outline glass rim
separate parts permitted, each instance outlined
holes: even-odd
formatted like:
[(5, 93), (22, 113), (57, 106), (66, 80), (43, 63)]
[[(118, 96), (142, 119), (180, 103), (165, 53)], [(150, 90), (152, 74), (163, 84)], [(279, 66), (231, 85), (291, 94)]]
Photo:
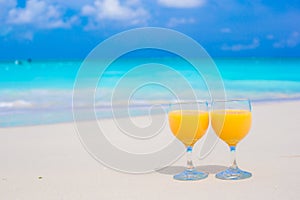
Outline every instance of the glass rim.
[(172, 102), (167, 105), (172, 105), (187, 104), (191, 104), (195, 103), (195, 104), (199, 103), (203, 103), (208, 104), (208, 101), (206, 100), (200, 100), (194, 101), (190, 100), (192, 101), (186, 101)]
[[(240, 102), (247, 102), (247, 103), (249, 107), (249, 111), (252, 112), (252, 104), (250, 99), (246, 98), (237, 98), (235, 99), (223, 99), (213, 100), (211, 103), (212, 108), (211, 109), (214, 110), (214, 108), (212, 107), (216, 106), (214, 105), (218, 103), (227, 104), (225, 103)], [(224, 109), (226, 110), (226, 106), (224, 105)]]

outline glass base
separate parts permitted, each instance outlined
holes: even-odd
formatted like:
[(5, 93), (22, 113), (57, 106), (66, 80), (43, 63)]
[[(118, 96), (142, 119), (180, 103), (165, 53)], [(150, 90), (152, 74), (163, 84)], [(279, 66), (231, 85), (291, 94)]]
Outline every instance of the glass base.
[(226, 180), (239, 180), (249, 178), (253, 175), (249, 172), (243, 171), (238, 168), (229, 168), (224, 171), (217, 173), (215, 177), (219, 179)]
[(202, 172), (200, 172), (195, 169), (191, 170), (186, 170), (178, 174), (173, 176), (174, 179), (178, 180), (187, 181), (191, 181), (200, 180), (208, 177), (208, 173)]

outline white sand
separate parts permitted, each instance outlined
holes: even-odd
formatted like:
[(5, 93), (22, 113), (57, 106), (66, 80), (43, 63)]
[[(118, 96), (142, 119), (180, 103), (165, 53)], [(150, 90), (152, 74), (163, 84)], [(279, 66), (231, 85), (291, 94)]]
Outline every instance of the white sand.
[(55, 200), (100, 199), (212, 199), (300, 199), (300, 102), (288, 102), (254, 105), (253, 116), (253, 125), (250, 133), (241, 143), (238, 149), (238, 162), (241, 168), (253, 172), (253, 177), (249, 179), (240, 181), (225, 181), (219, 180), (214, 177), (215, 172), (222, 169), (229, 164), (229, 153), (225, 143), (219, 142), (213, 152), (204, 160), (196, 162), (197, 166), (211, 173), (207, 179), (194, 182), (182, 182), (173, 180), (171, 175), (182, 169), (183, 159), (171, 166), (158, 172), (140, 175), (135, 175), (117, 172), (103, 166), (93, 159), (84, 149), (79, 141), (73, 124), (64, 124), (0, 129), (0, 200), (24, 199), (33, 200), (44, 200), (51, 199)]

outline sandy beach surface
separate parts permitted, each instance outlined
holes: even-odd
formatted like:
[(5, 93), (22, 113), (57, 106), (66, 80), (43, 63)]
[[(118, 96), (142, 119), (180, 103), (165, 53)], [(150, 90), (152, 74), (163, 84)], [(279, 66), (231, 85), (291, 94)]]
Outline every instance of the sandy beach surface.
[(223, 169), (230, 164), (230, 156), (227, 145), (220, 141), (209, 156), (202, 160), (196, 160), (195, 164), (201, 169), (210, 172), (208, 179), (192, 182), (173, 181), (172, 175), (182, 170), (185, 163), (183, 157), (171, 166), (156, 172), (146, 174), (136, 175), (118, 172), (105, 167), (92, 158), (83, 147), (76, 133), (74, 123), (26, 127), (0, 128), (0, 200), (19, 200), (23, 199), (30, 200), (62, 200), (125, 199), (224, 199), (292, 199), (296, 200), (300, 199), (300, 113), (300, 102), (295, 100), (290, 102), (278, 102), (254, 104), (253, 109), (253, 125), (250, 133), (239, 145), (237, 154), (239, 166), (243, 169), (250, 171), (254, 174), (250, 179), (238, 181), (224, 181), (214, 178), (215, 173)]

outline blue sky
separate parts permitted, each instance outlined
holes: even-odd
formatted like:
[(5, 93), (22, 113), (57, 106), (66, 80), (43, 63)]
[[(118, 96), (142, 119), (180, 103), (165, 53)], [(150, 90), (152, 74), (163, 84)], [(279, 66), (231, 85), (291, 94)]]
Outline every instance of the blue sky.
[(248, 57), (300, 57), (300, 0), (280, 0), (276, 1), (272, 0), (155, 0), (59, 0), (0, 0), (0, 60), (28, 59), (82, 59), (101, 41), (118, 32), (138, 27), (153, 26), (171, 28), (182, 32), (197, 40), (213, 57), (235, 57), (239, 56)]

